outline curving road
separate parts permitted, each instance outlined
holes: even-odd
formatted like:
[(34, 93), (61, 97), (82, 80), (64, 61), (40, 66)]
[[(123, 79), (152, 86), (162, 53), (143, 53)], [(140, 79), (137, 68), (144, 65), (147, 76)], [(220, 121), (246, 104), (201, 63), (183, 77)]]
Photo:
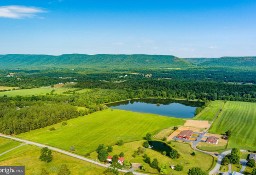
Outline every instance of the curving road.
[(209, 173), (209, 175), (212, 175), (220, 173), (219, 172), (219, 170), (221, 166), (222, 159), (227, 155), (231, 153), (231, 150), (227, 150), (229, 151), (225, 151), (220, 154), (219, 154), (217, 162), (215, 166)]
[[(12, 136), (6, 135), (0, 133), (0, 137), (6, 138), (9, 139), (20, 142), (30, 145), (32, 145), (43, 148), (43, 147), (47, 147), (51, 150), (61, 153), (74, 158), (78, 159), (94, 164), (105, 168), (109, 168), (109, 165), (103, 164), (99, 162), (89, 159), (84, 157), (67, 151), (54, 147), (42, 144), (35, 142), (30, 141), (18, 138)], [(126, 173), (126, 172), (130, 172), (128, 170), (124, 170), (118, 169), (118, 171)], [(133, 172), (133, 174), (138, 175), (146, 175), (141, 173), (136, 172)]]

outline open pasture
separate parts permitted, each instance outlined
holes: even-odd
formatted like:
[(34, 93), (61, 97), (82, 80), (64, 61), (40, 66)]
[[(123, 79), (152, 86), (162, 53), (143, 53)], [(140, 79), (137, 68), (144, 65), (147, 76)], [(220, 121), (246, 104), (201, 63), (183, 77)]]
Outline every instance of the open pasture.
[(7, 95), (8, 97), (21, 96), (25, 96), (40, 95), (44, 95), (53, 93), (54, 94), (63, 94), (64, 92), (71, 91), (75, 90), (75, 88), (67, 88), (63, 87), (59, 88), (45, 87), (39, 87), (41, 88), (24, 89), (20, 89), (8, 91), (0, 92), (0, 96), (2, 96)]
[(199, 120), (205, 120), (212, 121), (214, 118), (222, 108), (224, 104), (224, 101), (211, 101), (208, 105), (208, 106), (204, 108), (202, 112), (201, 112), (197, 115), (196, 115), (194, 119)]
[(252, 150), (256, 150), (256, 103), (242, 102), (235, 102), (227, 101), (221, 113), (214, 123), (213, 124), (210, 130), (211, 134), (212, 133), (222, 134), (229, 130), (231, 130), (231, 136), (228, 143), (228, 148), (233, 148), (233, 147)]
[[(41, 175), (41, 172), (43, 168), (48, 172), (48, 173), (57, 175), (59, 171), (62, 164), (66, 164), (68, 168), (71, 172), (71, 174), (80, 175), (88, 175), (103, 174), (103, 173), (105, 169), (87, 162), (70, 157), (67, 156), (59, 153), (53, 152), (53, 161), (49, 163), (46, 163), (39, 160), (40, 152), (41, 149), (37, 147), (29, 145), (24, 145), (20, 147), (7, 153), (0, 157), (0, 166), (8, 165), (17, 166), (25, 166), (26, 172), (26, 174), (35, 175)], [(14, 141), (10, 141), (8, 142), (12, 142)]]
[[(84, 155), (95, 150), (99, 144), (113, 145), (119, 140), (123, 140), (124, 142), (128, 142), (137, 140), (141, 140), (147, 133), (155, 134), (161, 130), (173, 126), (182, 125), (185, 121), (182, 119), (167, 117), (165, 117), (153, 114), (148, 114), (119, 110), (107, 109), (109, 110), (100, 111), (86, 116), (73, 119), (67, 121), (67, 125), (63, 127), (61, 123), (57, 124), (44, 128), (32, 131), (18, 135), (18, 137), (42, 143), (61, 148), (69, 151), (71, 146), (74, 146), (75, 152), (79, 154)], [(56, 129), (52, 131), (48, 129), (53, 127)]]

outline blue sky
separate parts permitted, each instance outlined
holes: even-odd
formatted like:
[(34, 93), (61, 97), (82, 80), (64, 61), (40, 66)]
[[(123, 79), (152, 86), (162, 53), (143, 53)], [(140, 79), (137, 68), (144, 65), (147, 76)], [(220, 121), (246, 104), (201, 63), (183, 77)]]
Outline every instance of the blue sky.
[(51, 54), (78, 53), (95, 54), (99, 53), (130, 54), (162, 54), (175, 55), (181, 57), (208, 57), (231, 56), (249, 56), (256, 55), (256, 0), (21, 0), (0, 0), (0, 54), (15, 53), (38, 54)]

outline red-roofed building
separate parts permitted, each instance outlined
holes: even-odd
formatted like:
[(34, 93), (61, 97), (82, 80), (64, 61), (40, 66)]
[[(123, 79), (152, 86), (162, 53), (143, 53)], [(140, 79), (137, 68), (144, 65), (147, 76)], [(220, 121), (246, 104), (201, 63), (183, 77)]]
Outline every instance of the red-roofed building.
[(118, 160), (118, 163), (122, 165), (123, 165), (124, 161), (124, 157), (120, 157)]
[(107, 158), (107, 162), (111, 163), (112, 161), (112, 156), (108, 156)]
[[(120, 157), (119, 159), (118, 157), (118, 163), (122, 165), (123, 165), (124, 161), (124, 157)], [(112, 156), (108, 156), (106, 161), (110, 163), (112, 163)]]
[(183, 130), (185, 131), (181, 131), (177, 136), (177, 138), (182, 139), (184, 139), (189, 140), (193, 133), (193, 131), (189, 130)]
[(206, 141), (208, 143), (214, 144), (218, 144), (219, 138), (218, 138), (214, 136), (209, 136)]

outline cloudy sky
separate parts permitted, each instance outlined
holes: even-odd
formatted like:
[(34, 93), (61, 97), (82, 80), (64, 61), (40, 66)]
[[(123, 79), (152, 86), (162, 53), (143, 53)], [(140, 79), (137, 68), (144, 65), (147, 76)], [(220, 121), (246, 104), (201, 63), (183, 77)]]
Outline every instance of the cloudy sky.
[(149, 54), (162, 54), (175, 55), (181, 57), (208, 57), (231, 56), (256, 56), (256, 0), (0, 0), (0, 54), (16, 53), (37, 54), (51, 54), (78, 53), (95, 54), (99, 53), (130, 54), (136, 54), (140, 53)]

